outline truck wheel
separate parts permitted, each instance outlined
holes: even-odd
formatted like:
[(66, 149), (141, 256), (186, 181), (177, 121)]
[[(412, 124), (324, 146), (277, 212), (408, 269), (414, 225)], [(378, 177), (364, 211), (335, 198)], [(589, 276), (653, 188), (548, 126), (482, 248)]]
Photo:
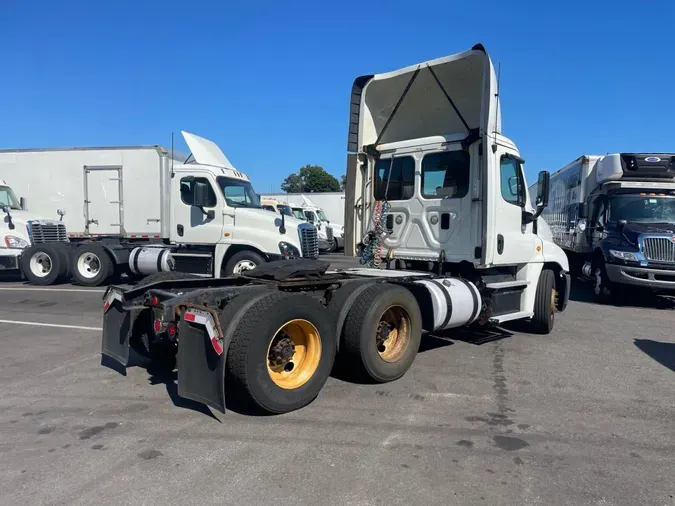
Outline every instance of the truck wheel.
[(240, 397), (265, 411), (278, 414), (298, 409), (308, 404), (315, 399), (330, 375), (336, 353), (336, 336), (328, 312), (319, 301), (303, 294), (293, 295), (277, 292), (258, 301), (244, 313), (236, 325), (228, 351), (226, 366), (227, 385), (234, 385)]
[(71, 249), (68, 245), (64, 243), (59, 242), (57, 243), (53, 243), (52, 245), (56, 250), (60, 256), (61, 260), (60, 273), (59, 277), (65, 279), (70, 279), (71, 275), (70, 260)]
[(23, 251), (20, 260), (20, 266), (23, 273), (31, 284), (46, 286), (54, 283), (67, 272), (65, 264), (65, 257), (60, 244), (56, 243), (43, 243), (30, 246)]
[(610, 302), (614, 294), (614, 287), (613, 285), (607, 276), (604, 259), (598, 258), (593, 262), (592, 282), (594, 294), (597, 302), (602, 303), (606, 303)]
[(420, 308), (413, 294), (402, 286), (379, 283), (365, 290), (355, 301), (345, 321), (342, 341), (346, 352), (359, 362), (361, 366), (372, 379), (378, 382), (392, 381), (403, 376), (413, 363), (420, 345), (422, 328), (422, 318)]
[(248, 270), (252, 270), (256, 267), (265, 263), (265, 259), (258, 254), (252, 251), (244, 250), (233, 255), (227, 262), (223, 275), (226, 277), (231, 276), (234, 274), (240, 274)]
[(74, 280), (79, 284), (85, 286), (99, 286), (104, 283), (114, 271), (114, 266), (111, 258), (102, 246), (94, 243), (78, 246), (74, 251), (71, 258), (71, 270)]
[(534, 314), (531, 321), (531, 328), (535, 333), (544, 334), (549, 334), (553, 328), (557, 293), (555, 287), (555, 275), (553, 271), (549, 269), (543, 269), (539, 278), (536, 291), (534, 305)]

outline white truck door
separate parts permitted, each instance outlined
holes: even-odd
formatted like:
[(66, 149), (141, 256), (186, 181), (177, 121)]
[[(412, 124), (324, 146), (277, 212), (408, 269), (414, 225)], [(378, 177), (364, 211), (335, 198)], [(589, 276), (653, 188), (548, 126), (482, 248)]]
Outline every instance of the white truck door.
[[(205, 176), (197, 176), (176, 172), (175, 176), (172, 181), (172, 208), (173, 221), (171, 229), (171, 240), (177, 243), (214, 245), (220, 242), (223, 237), (223, 224), (224, 217), (222, 212), (224, 204), (222, 194), (218, 189), (216, 182)], [(194, 188), (196, 183), (203, 183), (208, 185), (208, 205), (202, 209), (192, 205)], [(213, 213), (212, 218), (203, 213)]]
[(122, 166), (84, 166), (84, 201), (85, 228), (88, 234), (97, 235), (118, 235), (125, 232), (123, 225), (122, 180)]
[(532, 224), (523, 225), (523, 210), (528, 207), (526, 187), (521, 160), (516, 154), (498, 144), (497, 152), (493, 153), (496, 171), (491, 180), (494, 184), (496, 191), (489, 192), (492, 209), (487, 212), (493, 219), (494, 227), (488, 227), (489, 235), (486, 240), (491, 242), (487, 250), (492, 252), (492, 265), (514, 265), (526, 263), (532, 261), (537, 253), (535, 249), (535, 238), (532, 231)]

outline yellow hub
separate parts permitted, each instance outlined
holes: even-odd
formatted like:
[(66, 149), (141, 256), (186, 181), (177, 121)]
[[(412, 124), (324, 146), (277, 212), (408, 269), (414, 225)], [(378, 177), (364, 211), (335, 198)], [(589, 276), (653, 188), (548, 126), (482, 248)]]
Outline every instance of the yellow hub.
[(267, 369), (271, 379), (279, 387), (285, 389), (295, 389), (301, 387), (313, 376), (317, 369), (321, 358), (321, 341), (319, 332), (313, 324), (306, 320), (296, 319), (288, 322), (279, 329), (271, 340), (267, 352)]
[(411, 337), (411, 328), (410, 318), (406, 310), (399, 306), (392, 306), (386, 310), (380, 319), (377, 329), (377, 345), (378, 353), (382, 359), (388, 362), (395, 362), (401, 359), (407, 348)]

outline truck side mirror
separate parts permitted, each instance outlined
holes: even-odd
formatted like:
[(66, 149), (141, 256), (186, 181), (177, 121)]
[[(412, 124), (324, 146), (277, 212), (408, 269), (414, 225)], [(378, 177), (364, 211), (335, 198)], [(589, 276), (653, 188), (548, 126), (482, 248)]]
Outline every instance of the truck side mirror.
[(541, 209), (545, 208), (548, 204), (549, 200), (549, 196), (550, 174), (548, 171), (541, 171), (538, 177), (537, 194), (536, 203), (536, 207)]
[(577, 215), (579, 219), (586, 219), (587, 217), (587, 206), (585, 202), (584, 203), (580, 203), (578, 206), (578, 210)]
[(207, 184), (200, 182), (195, 182), (193, 190), (193, 205), (201, 208), (207, 206), (209, 202), (208, 195), (208, 188)]
[(27, 211), (27, 202), (25, 198), (24, 197), (20, 197), (20, 206), (21, 210), (26, 211)]

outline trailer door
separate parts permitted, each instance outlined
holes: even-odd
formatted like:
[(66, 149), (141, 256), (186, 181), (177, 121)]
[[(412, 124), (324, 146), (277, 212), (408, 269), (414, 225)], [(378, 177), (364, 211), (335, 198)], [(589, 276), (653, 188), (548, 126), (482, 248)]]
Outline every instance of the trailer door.
[(97, 235), (119, 235), (125, 233), (123, 223), (122, 174), (122, 166), (84, 166), (84, 205), (85, 229), (88, 234)]

